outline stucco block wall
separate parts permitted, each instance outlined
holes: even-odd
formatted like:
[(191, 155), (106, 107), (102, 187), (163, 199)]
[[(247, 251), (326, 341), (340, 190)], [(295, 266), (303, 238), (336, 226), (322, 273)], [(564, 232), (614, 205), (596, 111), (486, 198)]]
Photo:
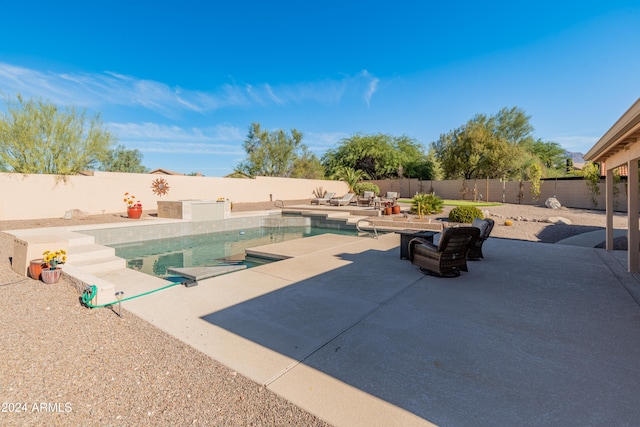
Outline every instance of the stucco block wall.
[[(439, 196), (445, 199), (459, 199), (474, 200), (472, 191), (477, 185), (478, 194), (482, 196), (482, 201), (530, 204), (531, 205), (542, 205), (547, 198), (556, 196), (564, 207), (605, 210), (605, 183), (603, 179), (599, 185), (600, 193), (596, 198), (597, 206), (593, 205), (590, 192), (584, 180), (560, 180), (550, 179), (541, 181), (540, 197), (535, 201), (530, 193), (531, 183), (526, 181), (522, 183), (522, 190), (519, 182), (504, 182), (498, 179), (482, 180), (468, 180), (464, 183), (468, 189), (463, 198), (463, 180), (423, 181), (415, 179), (400, 179), (396, 180), (377, 180), (369, 181), (379, 186), (381, 194), (390, 191), (399, 191), (402, 198), (409, 198), (418, 193), (427, 193), (434, 191)], [(615, 209), (623, 212), (627, 210), (626, 189), (624, 182), (617, 185), (619, 194)], [(518, 197), (522, 191), (522, 197)]]
[[(348, 191), (346, 184), (340, 181), (261, 177), (253, 179), (244, 179), (98, 172), (91, 176), (61, 176), (0, 173), (0, 220), (59, 218), (69, 209), (79, 209), (90, 214), (118, 213), (125, 214), (124, 192), (128, 192), (136, 196), (146, 210), (157, 210), (157, 201), (204, 200), (215, 200), (222, 197), (236, 203), (312, 199), (314, 189), (321, 187), (326, 191), (336, 192), (339, 197)], [(519, 200), (520, 182), (503, 182), (498, 179), (488, 180), (469, 180), (465, 181), (468, 191), (463, 198), (473, 200), (472, 189), (476, 186), (484, 201), (541, 205), (549, 197), (556, 196), (563, 206), (590, 209), (594, 208), (587, 185), (584, 180), (544, 180), (541, 184), (541, 194), (538, 200), (533, 200), (530, 193), (531, 182), (522, 182), (522, 199)], [(407, 199), (417, 193), (434, 191), (439, 196), (448, 199), (462, 199), (463, 180), (423, 181), (415, 179), (369, 181), (379, 186), (382, 193), (395, 190)], [(161, 196), (152, 193), (152, 181), (163, 177), (169, 185), (168, 194)], [(623, 182), (618, 185), (619, 194), (615, 209), (623, 212), (627, 210), (626, 187)], [(605, 180), (600, 183), (600, 194), (597, 198), (596, 209), (605, 210)]]
[[(69, 209), (79, 209), (90, 214), (119, 213), (125, 214), (124, 192), (128, 192), (136, 196), (146, 210), (157, 210), (157, 201), (200, 200), (215, 200), (220, 197), (227, 199), (234, 203), (311, 199), (315, 188), (321, 187), (327, 191), (333, 191), (340, 195), (348, 191), (346, 184), (339, 181), (298, 179), (271, 177), (258, 177), (254, 179), (243, 179), (208, 177), (97, 172), (92, 176), (61, 176), (53, 175), (0, 173), (0, 220), (51, 218), (61, 218)], [(159, 178), (164, 178), (169, 186), (168, 194), (161, 196), (154, 194), (152, 190), (152, 182)]]

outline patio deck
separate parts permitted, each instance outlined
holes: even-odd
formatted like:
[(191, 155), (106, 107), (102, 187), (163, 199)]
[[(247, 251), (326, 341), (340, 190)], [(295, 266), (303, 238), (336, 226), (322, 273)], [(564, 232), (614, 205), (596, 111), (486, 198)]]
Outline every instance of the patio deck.
[(486, 259), (469, 264), (469, 272), (451, 280), (422, 275), (414, 265), (399, 259), (399, 235), (387, 234), (376, 240), (342, 236), (312, 238), (262, 247), (258, 250), (294, 256), (283, 261), (201, 281), (196, 288), (175, 287), (124, 303), (124, 308), (332, 424), (339, 426), (480, 425), (557, 425), (568, 426), (635, 425), (640, 417), (640, 282), (626, 270), (626, 252), (490, 238), (484, 245)]

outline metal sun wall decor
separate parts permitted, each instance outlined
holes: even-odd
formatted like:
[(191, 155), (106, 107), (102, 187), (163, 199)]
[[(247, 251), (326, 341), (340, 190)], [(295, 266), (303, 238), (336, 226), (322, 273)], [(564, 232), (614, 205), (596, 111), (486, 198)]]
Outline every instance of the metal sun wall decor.
[(168, 193), (170, 187), (169, 186), (167, 181), (163, 178), (158, 178), (154, 180), (153, 179), (151, 187), (153, 192), (153, 193), (159, 196), (162, 196)]

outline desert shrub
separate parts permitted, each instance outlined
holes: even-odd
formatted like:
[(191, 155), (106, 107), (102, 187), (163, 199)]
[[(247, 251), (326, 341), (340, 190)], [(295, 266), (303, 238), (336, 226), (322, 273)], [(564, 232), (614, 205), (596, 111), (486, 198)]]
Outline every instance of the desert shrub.
[(471, 224), (475, 218), (485, 219), (481, 210), (476, 207), (472, 206), (458, 206), (451, 210), (448, 217), (449, 221), (453, 222)]
[(316, 198), (320, 198), (324, 197), (327, 192), (327, 191), (323, 189), (324, 188), (320, 186), (313, 190), (313, 196)]
[(356, 185), (354, 189), (356, 194), (362, 195), (365, 191), (372, 191), (374, 192), (376, 196), (378, 196), (380, 192), (380, 190), (378, 186), (372, 183), (366, 182), (361, 182), (357, 184)]
[(434, 194), (426, 194), (422, 193), (420, 194), (416, 194), (412, 199), (412, 205), (411, 212), (420, 216), (425, 215), (442, 212), (442, 210), (444, 203), (443, 199), (439, 197)]

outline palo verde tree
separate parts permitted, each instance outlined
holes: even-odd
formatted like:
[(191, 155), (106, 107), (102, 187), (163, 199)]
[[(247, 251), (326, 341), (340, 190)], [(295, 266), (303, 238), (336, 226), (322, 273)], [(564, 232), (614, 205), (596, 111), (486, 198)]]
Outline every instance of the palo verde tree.
[(325, 174), (324, 168), (320, 161), (320, 159), (305, 146), (303, 145), (301, 150), (294, 160), (293, 169), (289, 177), (295, 178), (318, 179), (323, 179)]
[(533, 138), (533, 128), (529, 122), (530, 117), (517, 107), (501, 109), (494, 117), (479, 114), (462, 126), (445, 134), (441, 135), (438, 141), (432, 143), (432, 148), (442, 167), (444, 177), (448, 179), (498, 178), (527, 179), (533, 163), (548, 164), (554, 168), (558, 165), (559, 158), (558, 153), (559, 146), (555, 143), (547, 143)]
[(25, 100), (21, 95), (17, 95), (16, 100), (6, 99), (6, 112), (0, 114), (0, 164), (6, 170), (19, 173), (70, 175), (86, 169), (90, 169), (104, 157), (115, 140), (114, 136), (105, 129), (99, 115), (87, 118), (85, 110), (79, 111), (72, 107), (62, 109), (51, 103), (38, 99)]
[(483, 115), (478, 115), (461, 127), (441, 136), (432, 146), (436, 157), (440, 162), (445, 179), (456, 179), (497, 178), (509, 173), (513, 161), (517, 154), (518, 150), (503, 138), (497, 135), (492, 131), (489, 120)]
[(343, 139), (336, 148), (328, 150), (322, 158), (322, 162), (325, 167), (328, 176), (334, 176), (341, 168), (350, 168), (364, 171), (370, 179), (380, 179), (406, 176), (427, 179), (433, 178), (433, 166), (429, 158), (425, 155), (423, 146), (413, 139), (406, 136), (396, 137), (384, 134), (377, 134), (369, 135), (357, 134), (347, 138)]
[(123, 145), (119, 145), (114, 149), (109, 150), (100, 160), (99, 170), (103, 171), (112, 172), (145, 173), (146, 173), (150, 170), (141, 164), (143, 156), (139, 150), (135, 149), (126, 149)]
[(303, 134), (293, 128), (289, 134), (284, 129), (271, 132), (262, 129), (259, 123), (253, 123), (249, 128), (247, 138), (244, 142), (244, 147), (247, 154), (247, 159), (236, 166), (235, 173), (251, 176), (306, 177), (304, 168), (316, 175), (320, 163), (316, 156), (309, 152), (307, 148), (302, 142)]

